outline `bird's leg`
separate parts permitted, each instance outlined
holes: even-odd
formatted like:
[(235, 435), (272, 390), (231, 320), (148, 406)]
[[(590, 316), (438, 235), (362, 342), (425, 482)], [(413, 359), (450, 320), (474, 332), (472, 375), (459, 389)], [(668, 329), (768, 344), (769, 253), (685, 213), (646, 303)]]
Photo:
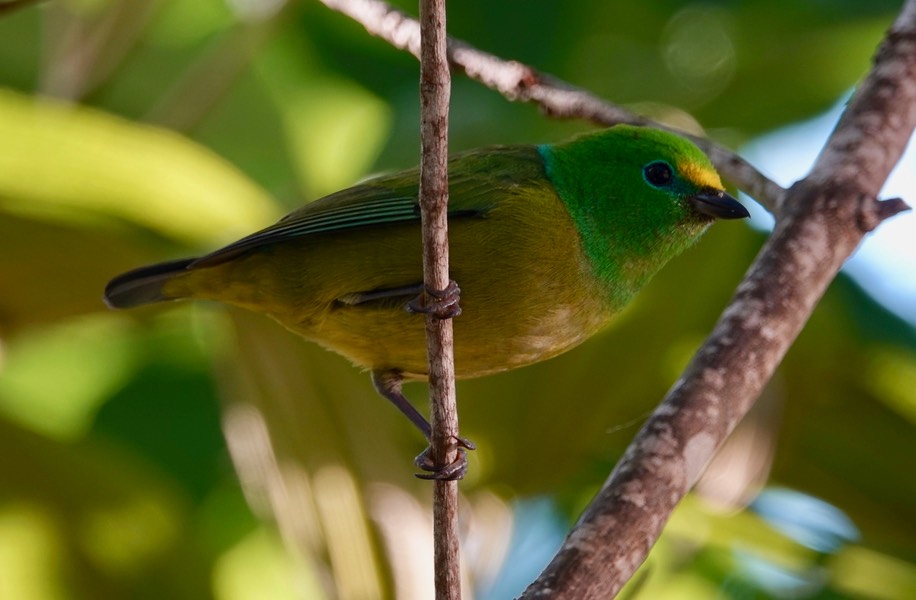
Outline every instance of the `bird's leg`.
[(429, 446), (419, 455), (415, 458), (414, 464), (419, 468), (429, 473), (415, 473), (415, 477), (426, 480), (458, 480), (463, 478), (467, 471), (468, 465), (466, 453), (466, 449), (475, 449), (474, 444), (462, 438), (456, 437), (453, 439), (457, 445), (457, 455), (455, 460), (451, 463), (442, 467), (435, 464), (431, 457), (431, 446)]
[(338, 303), (350, 306), (354, 306), (373, 301), (406, 296), (416, 296), (406, 303), (405, 307), (408, 312), (415, 313), (432, 314), (441, 319), (453, 318), (460, 315), (461, 309), (459, 305), (460, 295), (460, 290), (455, 281), (451, 280), (444, 290), (431, 290), (421, 283), (398, 287), (346, 294), (336, 299)]
[[(431, 427), (429, 423), (402, 393), (403, 375), (398, 371), (394, 370), (372, 371), (372, 381), (378, 393), (390, 401), (421, 431), (429, 443), (431, 436)], [(430, 446), (415, 458), (415, 465), (430, 474), (416, 474), (418, 478), (424, 479), (447, 480), (461, 479), (467, 471), (467, 463), (466, 450), (473, 450), (477, 447), (468, 440), (455, 436), (455, 442), (458, 447), (458, 455), (452, 463), (444, 466), (434, 464), (430, 456)]]
[(454, 318), (461, 314), (461, 308), (459, 304), (460, 296), (460, 289), (454, 280), (450, 280), (445, 290), (433, 290), (425, 286), (419, 295), (414, 299), (407, 303), (406, 308), (409, 312), (416, 313), (432, 314), (440, 319)]
[(400, 372), (395, 370), (373, 371), (372, 376), (373, 385), (378, 393), (393, 403), (423, 434), (428, 441), (431, 435), (431, 427), (429, 423), (402, 393), (403, 378)]
[(358, 292), (347, 294), (336, 299), (339, 303), (351, 306), (359, 305), (368, 302), (390, 298), (414, 296), (423, 292), (423, 284), (419, 283), (401, 287), (380, 289), (364, 292)]

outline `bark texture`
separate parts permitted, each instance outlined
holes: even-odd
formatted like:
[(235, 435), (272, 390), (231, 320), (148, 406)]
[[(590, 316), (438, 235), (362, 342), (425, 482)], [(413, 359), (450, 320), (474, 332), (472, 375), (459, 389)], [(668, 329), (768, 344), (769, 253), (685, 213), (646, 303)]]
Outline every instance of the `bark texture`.
[[(446, 53), (446, 21), (445, 0), (420, 0), (421, 39), (420, 99), (421, 109), (421, 143), (420, 200), (422, 224), (424, 283), (429, 290), (445, 290), (449, 284), (449, 262), (447, 208), (448, 200), (448, 123), (450, 88), (450, 74)], [(452, 320), (427, 313), (426, 326), (429, 362), (429, 381), (432, 435), (430, 440), (431, 456), (435, 465), (448, 465), (457, 459), (458, 418), (456, 402)], [(461, 596), (458, 524), (458, 499), (457, 480), (435, 480), (433, 486), (433, 506), (435, 585), (437, 600), (459, 600)]]

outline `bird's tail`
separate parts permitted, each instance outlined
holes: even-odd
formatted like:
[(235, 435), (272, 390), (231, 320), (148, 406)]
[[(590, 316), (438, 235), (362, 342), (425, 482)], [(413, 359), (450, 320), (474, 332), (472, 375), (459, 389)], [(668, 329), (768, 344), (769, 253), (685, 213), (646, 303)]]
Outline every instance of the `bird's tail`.
[(131, 270), (112, 279), (105, 288), (104, 299), (107, 305), (112, 308), (129, 308), (145, 304), (174, 299), (174, 297), (165, 294), (163, 288), (164, 284), (179, 274), (186, 272), (187, 268), (196, 259), (190, 258), (166, 262)]

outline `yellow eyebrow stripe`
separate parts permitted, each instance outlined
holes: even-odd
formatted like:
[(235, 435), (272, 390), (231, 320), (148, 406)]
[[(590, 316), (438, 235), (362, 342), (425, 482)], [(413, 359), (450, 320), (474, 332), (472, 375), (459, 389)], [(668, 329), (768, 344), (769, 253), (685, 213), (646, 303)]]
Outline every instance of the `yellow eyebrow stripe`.
[(718, 175), (710, 166), (700, 163), (692, 161), (680, 161), (677, 166), (678, 170), (683, 177), (701, 187), (711, 187), (720, 190), (724, 188)]

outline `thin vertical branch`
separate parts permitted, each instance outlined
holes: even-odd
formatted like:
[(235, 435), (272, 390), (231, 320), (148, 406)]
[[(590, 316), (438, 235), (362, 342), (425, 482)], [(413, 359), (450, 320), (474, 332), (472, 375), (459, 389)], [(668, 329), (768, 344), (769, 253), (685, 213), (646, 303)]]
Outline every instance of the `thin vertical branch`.
[[(448, 150), (448, 113), (451, 81), (446, 50), (446, 21), (445, 0), (420, 0), (421, 41), (420, 64), (421, 136), (420, 203), (422, 220), (424, 282), (427, 290), (446, 290), (450, 283), (447, 228), (448, 178), (447, 168)], [(435, 465), (448, 465), (457, 458), (458, 419), (456, 407), (452, 321), (427, 313), (426, 323), (429, 363), (429, 378), (431, 409), (431, 457)], [(458, 600), (461, 596), (459, 562), (457, 480), (436, 480), (434, 484), (434, 555), (436, 599)]]

